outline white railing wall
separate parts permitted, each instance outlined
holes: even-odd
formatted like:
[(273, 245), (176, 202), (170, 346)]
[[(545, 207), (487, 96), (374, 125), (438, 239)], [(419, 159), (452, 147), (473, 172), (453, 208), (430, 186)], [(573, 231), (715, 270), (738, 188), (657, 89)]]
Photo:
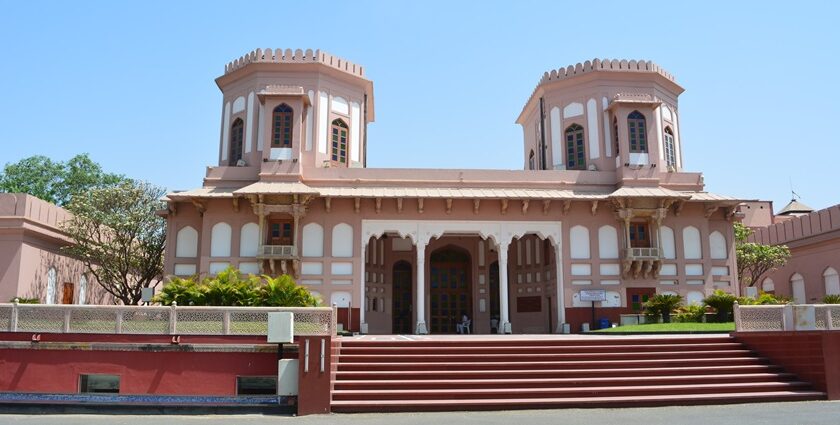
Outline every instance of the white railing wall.
[(333, 308), (325, 307), (294, 308), (290, 307), (225, 307), (133, 306), (69, 305), (51, 305), (10, 303), (0, 305), (0, 332), (82, 333), (175, 335), (267, 335), (268, 312), (292, 312), (294, 316), (294, 335), (299, 336), (334, 336), (336, 331), (336, 315)]
[(734, 310), (736, 332), (777, 331), (829, 330), (840, 330), (840, 305), (824, 304), (747, 305), (742, 306), (735, 303)]

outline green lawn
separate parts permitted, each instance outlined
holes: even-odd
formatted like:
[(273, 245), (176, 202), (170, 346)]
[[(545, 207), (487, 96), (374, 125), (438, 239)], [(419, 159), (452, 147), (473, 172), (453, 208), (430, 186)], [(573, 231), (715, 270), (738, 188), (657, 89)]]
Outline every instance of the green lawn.
[(721, 331), (729, 332), (735, 330), (734, 322), (725, 322), (723, 323), (660, 323), (636, 325), (628, 325), (594, 331), (596, 333), (607, 333), (640, 332), (654, 332), (669, 333), (692, 332), (702, 331), (706, 332)]

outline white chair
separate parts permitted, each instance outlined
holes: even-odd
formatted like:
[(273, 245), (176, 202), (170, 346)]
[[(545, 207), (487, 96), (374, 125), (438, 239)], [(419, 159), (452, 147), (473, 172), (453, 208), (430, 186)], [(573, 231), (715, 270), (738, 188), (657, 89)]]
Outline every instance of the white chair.
[(471, 334), (470, 330), (471, 320), (467, 320), (467, 321), (460, 323), (456, 324), (456, 332), (459, 334)]

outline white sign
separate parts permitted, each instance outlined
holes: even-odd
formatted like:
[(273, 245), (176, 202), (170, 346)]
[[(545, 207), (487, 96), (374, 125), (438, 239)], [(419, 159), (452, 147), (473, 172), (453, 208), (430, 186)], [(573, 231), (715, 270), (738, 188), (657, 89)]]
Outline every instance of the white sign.
[(600, 301), (606, 301), (606, 290), (581, 290), (579, 293), (580, 301), (585, 301), (593, 302)]

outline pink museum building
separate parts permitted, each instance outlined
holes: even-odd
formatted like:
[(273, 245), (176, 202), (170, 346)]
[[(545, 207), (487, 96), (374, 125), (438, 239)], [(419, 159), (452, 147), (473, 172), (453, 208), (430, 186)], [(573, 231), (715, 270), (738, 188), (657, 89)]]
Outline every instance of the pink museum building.
[(351, 309), (356, 330), (368, 333), (453, 333), (463, 313), (472, 319), (471, 332), (561, 333), (566, 322), (574, 332), (591, 319), (591, 294), (607, 297), (596, 304), (598, 317), (617, 322), (620, 314), (640, 312), (642, 302), (654, 293), (676, 293), (695, 303), (717, 288), (737, 293), (732, 223), (739, 200), (705, 192), (702, 173), (684, 171), (678, 100), (683, 90), (674, 77), (650, 61), (596, 60), (545, 72), (516, 120), (523, 127), (522, 170), (410, 169), (366, 168), (367, 126), (375, 120), (373, 84), (360, 66), (321, 51), (257, 50), (229, 63), (216, 82), (223, 94), (218, 164), (208, 168), (201, 188), (167, 194), (168, 243), (164, 270), (169, 276), (211, 275), (231, 265), (245, 273), (288, 274), (320, 296), (326, 304)]

